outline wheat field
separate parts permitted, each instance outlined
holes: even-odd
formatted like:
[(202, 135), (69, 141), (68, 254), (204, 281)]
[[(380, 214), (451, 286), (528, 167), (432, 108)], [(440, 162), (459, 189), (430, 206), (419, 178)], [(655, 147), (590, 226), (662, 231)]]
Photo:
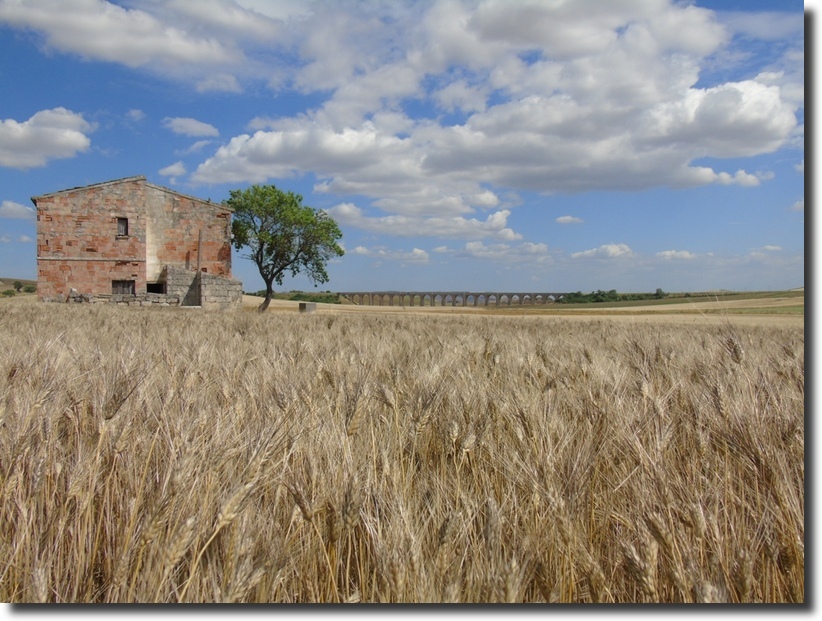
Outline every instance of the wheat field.
[(736, 325), (731, 318), (717, 325), (639, 324), (557, 318), (438, 315), (236, 313), (37, 304), (0, 306), (0, 600), (8, 602), (592, 602), (804, 602), (804, 328)]

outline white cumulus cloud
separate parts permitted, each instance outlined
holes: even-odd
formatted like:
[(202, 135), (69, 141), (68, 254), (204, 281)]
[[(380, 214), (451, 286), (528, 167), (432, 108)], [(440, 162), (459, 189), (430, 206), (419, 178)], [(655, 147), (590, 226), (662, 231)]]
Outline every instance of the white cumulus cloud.
[(182, 117), (167, 117), (163, 119), (163, 126), (177, 134), (193, 137), (214, 137), (219, 136), (219, 132), (216, 127), (192, 118)]
[(7, 200), (4, 200), (0, 206), (0, 218), (21, 219), (34, 219), (36, 214), (35, 210), (31, 207)]
[[(756, 186), (770, 179), (770, 172), (748, 170), (738, 160), (802, 145), (803, 137), (804, 76), (803, 21), (798, 15), (716, 12), (689, 3), (666, 0), (575, 0), (571, 2), (485, 0), (316, 3), (255, 0), (132, 0), (116, 3), (103, 0), (0, 0), (0, 25), (36, 33), (45, 48), (158, 73), (203, 94), (242, 92), (250, 81), (284, 96), (310, 96), (315, 103), (296, 114), (269, 108), (249, 123), (249, 132), (230, 136), (190, 174), (195, 184), (259, 183), (308, 175), (317, 178), (316, 191), (335, 194), (341, 202), (364, 196), (385, 217), (360, 217), (362, 226), (428, 236), (436, 224), (448, 236), (463, 237), (472, 228), (499, 241), (512, 241), (518, 234), (487, 220), (484, 212), (505, 213), (522, 193), (561, 193), (718, 185)], [(782, 57), (770, 65), (753, 67), (739, 40), (784, 41)], [(181, 135), (212, 138), (219, 136), (217, 128), (197, 120), (167, 117), (164, 124)], [(0, 127), (0, 166), (16, 160), (19, 147), (6, 148), (7, 136)], [(88, 148), (87, 142), (64, 155), (43, 155), (34, 165)], [(50, 140), (31, 150), (38, 152), (58, 144)]]
[(364, 246), (357, 246), (352, 250), (352, 254), (369, 257), (381, 260), (395, 261), (406, 264), (421, 264), (428, 263), (430, 258), (429, 253), (424, 250), (418, 248), (414, 248), (410, 251), (396, 250), (391, 250), (384, 247), (376, 247), (370, 249)]
[(629, 246), (625, 244), (605, 244), (596, 248), (570, 254), (573, 259), (586, 258), (611, 258), (632, 256), (633, 252)]
[(543, 243), (535, 243), (525, 242), (517, 245), (513, 245), (505, 243), (485, 244), (481, 241), (472, 241), (466, 243), (463, 249), (456, 253), (457, 257), (489, 260), (504, 263), (540, 263), (551, 260), (547, 245)]
[(680, 250), (667, 250), (656, 253), (656, 257), (657, 256), (663, 259), (670, 260), (688, 260), (695, 259), (696, 255), (688, 251)]
[[(702, 67), (728, 46), (735, 31), (710, 11), (683, 3), (627, 1), (615, 3), (581, 0), (571, 3), (485, 1), (472, 4), (451, 2), (331, 5), (324, 15), (309, 12), (290, 22), (296, 54), (304, 61), (281, 79), (278, 88), (323, 95), (325, 101), (298, 117), (256, 117), (248, 126), (254, 133), (234, 136), (198, 167), (191, 177), (196, 184), (258, 182), (310, 174), (318, 176), (317, 192), (365, 196), (389, 216), (422, 217), (404, 224), (427, 235), (427, 217), (462, 217), (489, 208), (502, 211), (499, 197), (529, 191), (548, 193), (643, 189), (660, 186), (691, 187), (710, 184), (756, 186), (769, 178), (769, 173), (722, 169), (695, 163), (706, 158), (741, 158), (773, 152), (791, 141), (797, 128), (797, 100), (784, 95), (790, 85), (801, 82), (801, 72), (771, 72), (780, 78), (700, 83)], [(368, 226), (386, 228), (392, 221), (379, 218)], [(801, 69), (801, 59), (786, 56), (785, 62)], [(755, 31), (754, 27), (737, 22), (738, 31)]]
[(169, 177), (169, 182), (173, 184), (177, 184), (177, 178), (186, 174), (186, 167), (182, 161), (178, 161), (158, 171), (161, 176)]
[(424, 235), (445, 238), (485, 238), (489, 237), (504, 240), (520, 239), (522, 235), (515, 232), (506, 225), (510, 211), (504, 210), (492, 213), (484, 220), (456, 216), (452, 217), (428, 217), (397, 215), (374, 217), (366, 216), (362, 209), (351, 203), (342, 203), (329, 209), (328, 213), (340, 224), (372, 232), (400, 236), (417, 236)]
[(567, 215), (565, 216), (561, 216), (556, 218), (556, 222), (560, 224), (575, 224), (584, 223), (583, 219), (573, 216)]
[(59, 107), (54, 109), (39, 111), (26, 121), (20, 122), (10, 119), (0, 121), (0, 165), (23, 170), (46, 165), (49, 160), (74, 157), (77, 153), (87, 151), (91, 142), (87, 134), (94, 132), (94, 126), (78, 114), (64, 108)]
[(233, 45), (227, 45), (212, 37), (201, 37), (189, 34), (185, 29), (156, 17), (147, 11), (150, 7), (128, 9), (104, 0), (8, 0), (0, 3), (0, 21), (12, 26), (36, 31), (42, 34), (48, 46), (59, 51), (77, 54), (85, 58), (121, 63), (130, 67), (136, 67), (157, 63), (169, 66), (181, 63), (224, 63), (241, 61), (243, 53)]
[(179, 155), (187, 155), (201, 151), (205, 147), (214, 142), (210, 140), (199, 140), (194, 143), (185, 149), (174, 152)]

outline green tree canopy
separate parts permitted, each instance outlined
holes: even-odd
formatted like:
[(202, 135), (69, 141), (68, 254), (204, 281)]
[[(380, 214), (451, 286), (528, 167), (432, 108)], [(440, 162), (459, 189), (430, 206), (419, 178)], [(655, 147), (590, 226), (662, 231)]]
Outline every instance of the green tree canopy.
[(329, 281), (326, 266), (329, 259), (343, 255), (344, 251), (336, 242), (343, 236), (336, 222), (326, 213), (302, 204), (303, 199), (301, 195), (280, 190), (273, 185), (255, 185), (243, 190), (231, 190), (229, 199), (223, 203), (234, 210), (232, 223), (233, 245), (238, 251), (248, 247), (249, 251), (245, 256), (255, 263), (266, 286), (266, 297), (258, 310), (266, 310), (273, 295), (273, 283), (282, 284), (283, 276), (287, 273), (294, 275), (303, 271), (315, 285)]

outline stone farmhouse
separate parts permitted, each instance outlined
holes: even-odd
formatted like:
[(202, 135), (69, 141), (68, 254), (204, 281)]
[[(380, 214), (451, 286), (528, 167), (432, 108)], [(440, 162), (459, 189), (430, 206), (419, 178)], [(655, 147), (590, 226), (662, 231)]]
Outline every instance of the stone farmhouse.
[(147, 182), (145, 176), (135, 176), (32, 197), (37, 215), (38, 296), (45, 301), (87, 301), (137, 305), (200, 306), (207, 308), (230, 308), (241, 303), (242, 283), (231, 278), (231, 208), (192, 197)]

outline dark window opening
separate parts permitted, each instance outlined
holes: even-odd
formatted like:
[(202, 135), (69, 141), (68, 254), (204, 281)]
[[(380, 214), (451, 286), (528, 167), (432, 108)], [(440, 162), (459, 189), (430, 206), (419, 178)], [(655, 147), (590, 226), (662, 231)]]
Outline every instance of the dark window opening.
[(127, 237), (129, 233), (128, 232), (128, 218), (117, 218), (117, 237)]
[(112, 280), (112, 294), (135, 295), (135, 280)]
[(156, 283), (147, 283), (147, 293), (166, 294), (166, 283), (158, 282)]

